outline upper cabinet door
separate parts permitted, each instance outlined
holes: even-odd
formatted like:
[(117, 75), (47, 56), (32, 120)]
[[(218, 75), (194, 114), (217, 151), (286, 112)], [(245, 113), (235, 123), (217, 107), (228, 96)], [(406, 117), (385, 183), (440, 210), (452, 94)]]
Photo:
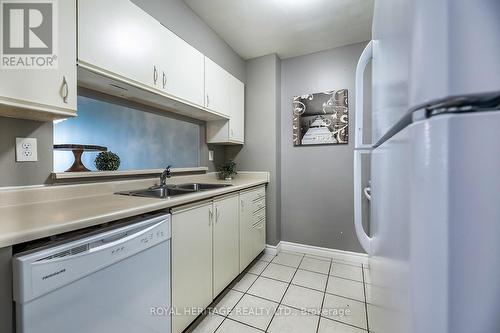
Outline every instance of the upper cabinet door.
[(230, 112), (229, 99), (229, 78), (230, 74), (225, 71), (224, 69), (205, 56), (205, 107), (210, 110), (224, 115), (229, 116)]
[(244, 118), (245, 98), (244, 96), (245, 92), (245, 88), (243, 83), (231, 75), (230, 74), (229, 89), (230, 114), (229, 129), (229, 140), (244, 143)]
[(156, 20), (128, 0), (103, 1), (99, 0), (78, 0), (78, 59), (80, 64), (119, 78), (126, 81), (158, 89), (162, 89), (160, 61), (161, 57), (157, 51), (162, 27)]
[(198, 51), (165, 27), (155, 19), (128, 0), (105, 1), (93, 0), (79, 0), (79, 64), (108, 76), (117, 76), (118, 79), (137, 86), (155, 89), (179, 101), (194, 105), (200, 108), (204, 108), (204, 55)]
[[(19, 63), (16, 59), (17, 67), (7, 68), (0, 68), (0, 115), (22, 118), (47, 120), (61, 118), (75, 115), (76, 109), (77, 84), (76, 67), (76, 0), (60, 0), (55, 2), (51, 8), (53, 15), (52, 35), (39, 37), (34, 34), (29, 39), (9, 42), (12, 47), (33, 48), (33, 44), (38, 48), (44, 48), (52, 42), (53, 49), (51, 54), (42, 55), (28, 54), (24, 57), (17, 54), (11, 58), (28, 60), (32, 57), (36, 57), (36, 65), (31, 65), (25, 61), (25, 67), (19, 67)], [(41, 13), (42, 24), (50, 24), (48, 20)], [(16, 14), (9, 11), (9, 17), (15, 21)], [(53, 66), (43, 66), (50, 61), (56, 61)], [(10, 29), (16, 29), (16, 24), (11, 24)], [(17, 8), (17, 17), (21, 11)], [(11, 36), (16, 33), (11, 31)]]
[(204, 55), (172, 32), (162, 26), (162, 37), (159, 46), (161, 50), (161, 81), (163, 89), (169, 94), (200, 107), (204, 107)]

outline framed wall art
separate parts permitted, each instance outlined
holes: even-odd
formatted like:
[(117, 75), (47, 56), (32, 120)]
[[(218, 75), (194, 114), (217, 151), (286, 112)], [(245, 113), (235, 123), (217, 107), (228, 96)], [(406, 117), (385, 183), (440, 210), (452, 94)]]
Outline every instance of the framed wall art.
[(349, 120), (348, 93), (347, 89), (337, 90), (319, 93), (297, 96), (293, 98), (293, 146), (324, 145), (331, 145), (348, 144), (348, 128)]

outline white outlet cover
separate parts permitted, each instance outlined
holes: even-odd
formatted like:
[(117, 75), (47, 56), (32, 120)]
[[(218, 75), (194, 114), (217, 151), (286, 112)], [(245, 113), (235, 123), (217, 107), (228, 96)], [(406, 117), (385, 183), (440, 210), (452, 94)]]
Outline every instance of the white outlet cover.
[(213, 161), (214, 159), (214, 151), (210, 150), (209, 151), (209, 161)]
[(27, 162), (38, 161), (37, 156), (37, 138), (16, 138), (16, 162)]

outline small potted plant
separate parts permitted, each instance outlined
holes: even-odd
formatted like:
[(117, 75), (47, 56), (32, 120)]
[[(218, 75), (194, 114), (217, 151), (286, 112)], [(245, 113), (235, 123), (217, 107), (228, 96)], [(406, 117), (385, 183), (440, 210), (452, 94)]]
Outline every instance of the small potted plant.
[(232, 176), (236, 175), (237, 173), (236, 168), (236, 164), (234, 161), (230, 160), (230, 161), (223, 164), (218, 167), (219, 178), (223, 180), (232, 180)]
[(97, 170), (102, 171), (113, 171), (118, 170), (118, 169), (120, 165), (120, 160), (119, 156), (114, 153), (110, 151), (105, 151), (107, 152), (103, 152), (99, 153), (94, 162), (97, 169)]

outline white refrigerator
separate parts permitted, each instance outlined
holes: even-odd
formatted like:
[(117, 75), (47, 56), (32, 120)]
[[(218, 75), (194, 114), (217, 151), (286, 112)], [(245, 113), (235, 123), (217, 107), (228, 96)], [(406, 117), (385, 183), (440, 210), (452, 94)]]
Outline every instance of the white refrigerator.
[[(369, 332), (392, 333), (485, 333), (500, 332), (500, 25), (500, 0), (375, 0), (372, 40), (361, 56), (356, 73), (355, 184), (355, 227), (360, 243), (369, 255), (371, 285), (367, 289)], [(373, 68), (371, 126), (365, 126), (363, 107), (363, 73), (370, 60)], [(370, 234), (363, 229), (363, 201), (370, 197)], [(366, 191), (362, 175), (367, 160), (370, 164), (371, 192)]]

